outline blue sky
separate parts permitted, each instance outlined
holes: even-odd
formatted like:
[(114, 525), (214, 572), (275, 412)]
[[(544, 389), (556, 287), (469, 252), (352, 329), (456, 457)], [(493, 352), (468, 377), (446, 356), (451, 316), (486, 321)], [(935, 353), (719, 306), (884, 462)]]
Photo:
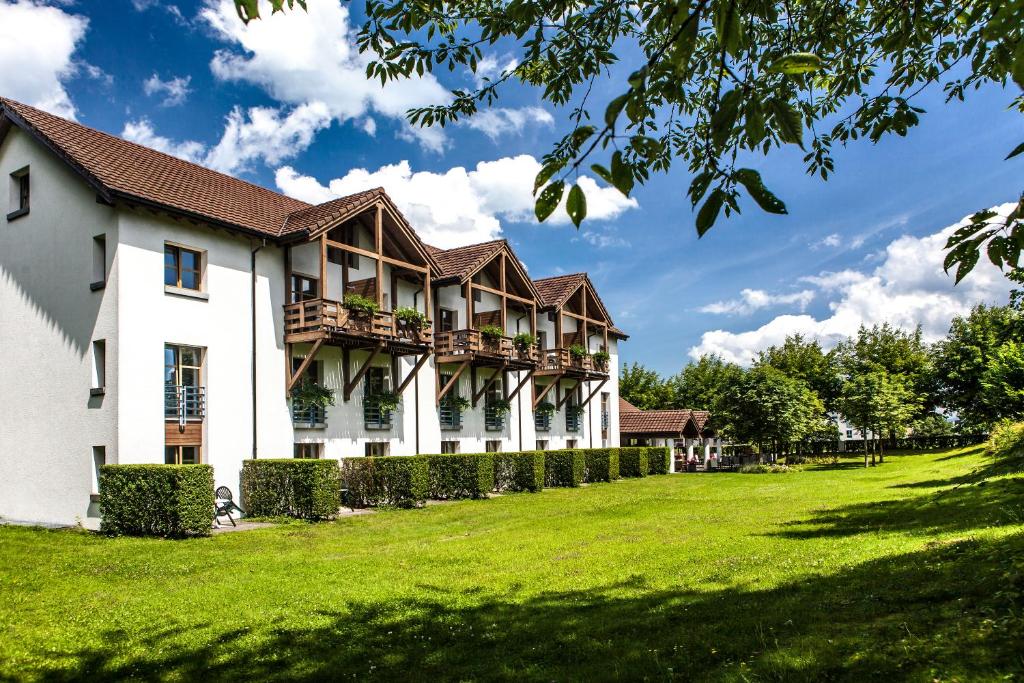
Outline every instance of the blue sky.
[[(311, 15), (275, 16), (248, 30), (235, 21), (229, 0), (170, 4), (153, 0), (52, 3), (0, 0), (0, 93), (312, 201), (382, 183), (428, 240), (447, 246), (502, 236), (510, 240), (534, 277), (587, 270), (618, 324), (632, 335), (621, 354), (670, 374), (699, 352), (717, 352), (743, 363), (758, 349), (798, 330), (830, 344), (862, 323), (922, 324), (929, 337), (940, 335), (951, 317), (979, 301), (1003, 301), (1009, 285), (988, 265), (957, 289), (940, 271), (942, 232), (973, 211), (1011, 201), (1020, 193), (1024, 157), (1003, 162), (1004, 155), (1024, 138), (1021, 116), (1006, 109), (1014, 93), (991, 87), (973, 95), (968, 103), (943, 104), (941, 91), (926, 93), (918, 103), (929, 111), (909, 136), (836, 149), (837, 171), (827, 183), (806, 175), (796, 147), (754, 161), (770, 187), (788, 203), (789, 216), (768, 216), (751, 205), (698, 241), (685, 191), (691, 179), (683, 166), (636, 189), (632, 203), (606, 187), (591, 196), (591, 218), (579, 233), (568, 222), (539, 226), (531, 216), (529, 191), (537, 160), (567, 128), (566, 113), (544, 104), (532, 90), (516, 89), (476, 125), (415, 132), (401, 121), (405, 107), (436, 101), (449, 88), (471, 85), (470, 73), (440, 73), (436, 79), (381, 88), (363, 79), (351, 32), (359, 23), (338, 0), (311, 0)], [(500, 44), (489, 56), (496, 73), (515, 56)], [(622, 86), (608, 83), (602, 98), (614, 97)]]

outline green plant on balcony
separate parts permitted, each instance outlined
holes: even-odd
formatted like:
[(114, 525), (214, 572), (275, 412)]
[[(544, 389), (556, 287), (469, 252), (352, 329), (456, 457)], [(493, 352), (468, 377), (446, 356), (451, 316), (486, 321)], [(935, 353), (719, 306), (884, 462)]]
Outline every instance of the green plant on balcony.
[(610, 359), (610, 355), (607, 351), (601, 350), (592, 354), (592, 358), (595, 363), (596, 364), (602, 367), (606, 366)]
[(470, 400), (464, 397), (450, 394), (443, 399), (444, 404), (451, 408), (458, 410), (460, 412), (464, 412), (470, 409), (471, 405)]
[(577, 417), (582, 416), (585, 412), (586, 408), (582, 405), (574, 404), (566, 407), (567, 414)]
[(368, 399), (382, 414), (392, 412), (400, 405), (401, 398), (398, 394), (391, 392), (382, 392), (371, 395)]
[(572, 344), (568, 350), (571, 357), (575, 360), (581, 360), (590, 354), (584, 345), (578, 344)]
[(541, 415), (553, 415), (556, 411), (556, 407), (552, 402), (544, 401), (539, 403), (534, 410), (536, 414)]
[(499, 398), (488, 401), (487, 408), (496, 416), (501, 416), (511, 412), (511, 401), (503, 398)]
[(518, 351), (525, 352), (532, 348), (536, 342), (536, 337), (529, 333), (518, 333), (513, 339), (513, 345)]
[(380, 307), (375, 301), (359, 294), (351, 293), (345, 295), (342, 302), (342, 306), (350, 311), (359, 315), (368, 317), (375, 315), (380, 312)]
[(427, 319), (427, 315), (411, 307), (399, 307), (394, 312), (394, 317), (397, 321), (406, 325), (411, 328), (419, 330), (426, 326)]
[(489, 343), (497, 343), (504, 335), (504, 330), (498, 326), (492, 325), (485, 325), (479, 329), (479, 331), (484, 340)]
[(307, 378), (301, 381), (291, 392), (293, 400), (305, 406), (315, 406), (322, 409), (331, 406), (335, 406), (335, 395), (332, 390), (322, 386), (311, 379)]

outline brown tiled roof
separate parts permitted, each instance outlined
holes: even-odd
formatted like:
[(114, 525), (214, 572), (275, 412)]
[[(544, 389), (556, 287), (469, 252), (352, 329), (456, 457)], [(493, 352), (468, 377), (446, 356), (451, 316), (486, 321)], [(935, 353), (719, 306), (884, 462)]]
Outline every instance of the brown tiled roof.
[(353, 209), (385, 194), (383, 188), (378, 188), (342, 197), (317, 205), (304, 208), (289, 215), (280, 231), (281, 236), (304, 230), (312, 230), (336, 220)]
[(620, 414), (624, 412), (633, 412), (641, 410), (626, 400), (620, 397), (619, 400), (619, 408)]
[(0, 98), (0, 109), (11, 114), (15, 123), (28, 129), (89, 180), (99, 190), (104, 190), (109, 196), (118, 195), (240, 229), (269, 236), (277, 236), (289, 214), (309, 208), (309, 204), (261, 187), (119, 138), (14, 101)]
[(534, 280), (534, 284), (538, 291), (545, 306), (556, 307), (564, 303), (569, 296), (573, 293), (586, 278), (586, 273), (577, 273), (573, 274), (556, 276)]
[(699, 431), (703, 431), (710, 418), (710, 412), (702, 410), (693, 410), (692, 413), (695, 424)]
[(628, 339), (629, 335), (625, 332), (613, 324), (609, 329), (609, 334), (623, 339)]
[(619, 411), (620, 433), (637, 434), (649, 433), (668, 434), (682, 434), (687, 424), (691, 419), (692, 411), (685, 409), (681, 410), (647, 410)]
[(494, 240), (492, 241), (445, 250), (438, 250), (432, 253), (440, 271), (438, 279), (457, 279), (462, 280), (473, 272), (491, 258), (506, 245), (505, 240)]

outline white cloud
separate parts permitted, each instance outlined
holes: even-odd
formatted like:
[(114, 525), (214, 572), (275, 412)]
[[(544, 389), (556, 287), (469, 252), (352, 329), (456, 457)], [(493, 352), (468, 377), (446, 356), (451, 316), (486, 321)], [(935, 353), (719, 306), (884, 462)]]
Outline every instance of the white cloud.
[[(847, 270), (799, 278), (834, 298), (829, 304), (830, 316), (819, 319), (806, 315), (781, 315), (755, 330), (739, 332), (713, 330), (704, 333), (699, 344), (688, 351), (693, 359), (707, 353), (716, 353), (733, 362), (749, 364), (759, 350), (782, 343), (787, 335), (800, 333), (829, 347), (856, 332), (860, 325), (872, 325), (886, 322), (910, 331), (920, 324), (925, 340), (933, 341), (945, 336), (952, 317), (967, 314), (973, 305), (982, 302), (1000, 303), (1005, 301), (1011, 283), (985, 259), (981, 259), (972, 274), (956, 286), (942, 268), (945, 242), (950, 234), (966, 223), (966, 219), (930, 235), (921, 237), (901, 236), (887, 245), (883, 262), (870, 272)], [(995, 209), (1006, 215), (1016, 204), (1005, 204)]]
[(26, 0), (15, 2), (0, 0), (0, 94), (68, 118), (74, 118), (76, 111), (65, 88), (65, 82), (86, 65), (77, 64), (71, 59), (84, 37), (88, 27), (88, 18), (67, 13), (58, 8)]
[(485, 78), (493, 82), (499, 77), (515, 69), (518, 65), (518, 61), (514, 58), (507, 56), (500, 58), (496, 55), (486, 55), (478, 61), (476, 70), (473, 74), (474, 81), (477, 88), (482, 88), (485, 84)]
[(833, 233), (811, 244), (811, 248), (816, 250), (823, 248), (835, 248), (840, 246), (842, 242), (839, 233)]
[[(276, 174), (276, 185), (286, 194), (315, 203), (379, 186), (384, 187), (426, 242), (447, 248), (493, 239), (501, 234), (501, 221), (518, 222), (534, 222), (532, 183), (541, 164), (529, 154), (478, 163), (473, 170), (457, 166), (443, 173), (413, 171), (407, 161), (381, 167), (375, 171), (352, 169), (344, 177), (333, 179), (325, 186), (314, 178), (301, 175), (291, 167), (279, 168)], [(588, 220), (610, 219), (638, 205), (635, 199), (623, 197), (616, 189), (599, 187), (590, 177), (582, 176), (579, 181), (588, 198)], [(560, 225), (569, 222), (564, 210), (555, 212), (550, 221)]]
[(464, 120), (463, 125), (482, 132), (494, 140), (503, 135), (511, 133), (519, 134), (528, 123), (536, 123), (550, 126), (554, 124), (554, 119), (549, 112), (539, 107), (524, 107), (512, 109), (506, 108), (483, 109), (470, 118)]
[(192, 76), (173, 77), (166, 81), (160, 78), (158, 74), (154, 74), (143, 83), (143, 90), (147, 96), (159, 95), (163, 97), (161, 104), (166, 107), (177, 106), (183, 104), (191, 92), (190, 84)]
[(742, 289), (739, 298), (711, 303), (698, 309), (700, 312), (715, 314), (746, 315), (765, 308), (789, 305), (795, 305), (803, 312), (813, 299), (816, 294), (811, 290), (804, 290), (787, 294), (771, 294), (761, 289)]
[(220, 141), (210, 149), (196, 141), (176, 142), (157, 134), (147, 118), (127, 123), (121, 134), (124, 138), (225, 173), (236, 173), (246, 169), (253, 161), (261, 160), (269, 164), (277, 164), (295, 156), (307, 148), (318, 131), (330, 125), (331, 117), (323, 103), (301, 105), (285, 115), (283, 110), (264, 107), (252, 107), (245, 111), (236, 107), (226, 117), (225, 128)]

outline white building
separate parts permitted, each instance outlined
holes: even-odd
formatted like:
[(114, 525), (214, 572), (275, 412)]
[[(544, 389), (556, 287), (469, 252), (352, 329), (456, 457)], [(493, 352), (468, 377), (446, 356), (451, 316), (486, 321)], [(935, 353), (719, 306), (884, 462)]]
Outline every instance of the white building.
[[(533, 281), (504, 240), (445, 251), (425, 245), (381, 188), (313, 206), (11, 101), (0, 99), (0, 177), (10, 184), (0, 242), (0, 383), (4, 390), (4, 416), (0, 423), (0, 519), (97, 525), (97, 471), (102, 463), (208, 463), (214, 467), (216, 483), (237, 492), (242, 461), (249, 458), (330, 457), (618, 445), (617, 343), (623, 339), (585, 273)], [(334, 392), (335, 405), (322, 410), (291, 399), (291, 389), (310, 379)], [(341, 304), (354, 293), (380, 309), (366, 316)], [(407, 321), (412, 308), (430, 318), (424, 330)], [(395, 410), (380, 409), (391, 393), (401, 398)]]

